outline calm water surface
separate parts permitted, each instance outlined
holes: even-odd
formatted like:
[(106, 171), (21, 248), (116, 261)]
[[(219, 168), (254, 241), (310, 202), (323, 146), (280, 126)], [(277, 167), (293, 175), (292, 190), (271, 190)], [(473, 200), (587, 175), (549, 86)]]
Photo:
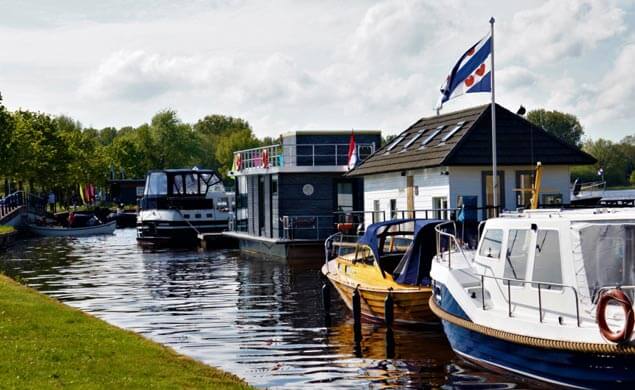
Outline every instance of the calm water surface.
[(191, 357), (234, 373), (256, 386), (297, 388), (318, 387), (398, 387), (499, 388), (532, 386), (516, 377), (489, 373), (465, 364), (453, 354), (440, 328), (421, 330), (396, 329), (394, 358), (387, 359), (385, 327), (364, 323), (361, 348), (356, 348), (353, 339), (351, 316), (332, 289), (331, 323), (326, 327), (320, 296), (319, 264), (286, 264), (282, 262), (242, 257), (235, 251), (217, 251), (209, 252), (162, 250), (147, 251), (137, 246), (134, 229), (124, 229), (111, 236), (72, 239), (62, 238), (22, 240), (0, 257), (0, 268), (8, 275), (20, 278), (29, 285), (72, 306), (93, 314), (115, 325), (135, 331)]

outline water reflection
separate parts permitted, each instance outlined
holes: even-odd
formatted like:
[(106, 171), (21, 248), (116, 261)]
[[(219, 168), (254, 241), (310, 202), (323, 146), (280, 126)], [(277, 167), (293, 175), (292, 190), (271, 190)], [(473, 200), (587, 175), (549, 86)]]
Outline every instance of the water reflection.
[(484, 372), (459, 361), (449, 347), (439, 327), (422, 330), (394, 329), (394, 352), (386, 347), (386, 327), (364, 323), (360, 348), (355, 350), (352, 318), (335, 293), (331, 293), (331, 326), (326, 327), (320, 297), (321, 282), (317, 264), (287, 263), (238, 256), (236, 251), (201, 252), (182, 250), (143, 250), (135, 244), (135, 230), (118, 230), (115, 236), (74, 239), (37, 239), (19, 242), (7, 253), (0, 256), (0, 266), (7, 275), (20, 278), (35, 288), (116, 325), (136, 331), (192, 357), (235, 373), (257, 386), (303, 388), (310, 386), (317, 387), (358, 388), (362, 386), (388, 388), (450, 387), (455, 388), (529, 386), (517, 378)]

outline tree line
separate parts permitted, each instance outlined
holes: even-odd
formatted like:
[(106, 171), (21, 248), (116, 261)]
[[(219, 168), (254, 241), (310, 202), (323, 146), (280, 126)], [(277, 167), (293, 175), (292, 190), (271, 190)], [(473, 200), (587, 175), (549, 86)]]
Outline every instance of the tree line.
[[(7, 187), (23, 189), (33, 192), (54, 191), (60, 195), (73, 193), (81, 182), (104, 187), (110, 178), (143, 178), (148, 170), (197, 166), (215, 169), (225, 176), (231, 168), (234, 151), (275, 143), (270, 137), (260, 139), (255, 136), (252, 128), (246, 120), (222, 115), (208, 115), (191, 124), (181, 121), (175, 111), (167, 109), (156, 113), (149, 122), (136, 127), (128, 126), (119, 128), (109, 127), (98, 129), (83, 126), (77, 121), (67, 116), (54, 116), (46, 113), (23, 110), (9, 111), (3, 104), (0, 95), (0, 176), (5, 185), (0, 192), (6, 191)], [(628, 136), (618, 142), (600, 138), (593, 140), (584, 137), (584, 128), (575, 115), (541, 109), (528, 112), (526, 119), (595, 157), (598, 161), (596, 165), (573, 167), (571, 171), (572, 180), (593, 181), (601, 179), (598, 173), (602, 171), (609, 186), (635, 185), (635, 135)]]
[(0, 177), (4, 184), (0, 191), (20, 189), (41, 193), (53, 191), (62, 196), (69, 196), (76, 191), (80, 183), (88, 183), (104, 187), (110, 178), (143, 178), (150, 169), (181, 168), (196, 166), (215, 169), (225, 177), (233, 162), (233, 151), (275, 142), (270, 138), (260, 139), (255, 136), (249, 123), (243, 119), (220, 115), (208, 115), (192, 124), (181, 121), (175, 111), (167, 109), (156, 113), (149, 122), (136, 127), (128, 126), (120, 128), (109, 127), (98, 129), (83, 126), (77, 121), (67, 116), (54, 116), (46, 113), (23, 110), (10, 111), (3, 104), (0, 96)]

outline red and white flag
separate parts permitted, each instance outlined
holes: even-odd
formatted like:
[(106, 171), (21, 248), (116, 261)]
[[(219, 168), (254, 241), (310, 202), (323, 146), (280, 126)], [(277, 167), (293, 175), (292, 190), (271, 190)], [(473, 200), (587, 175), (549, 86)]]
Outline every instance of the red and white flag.
[(355, 133), (351, 132), (350, 141), (349, 139), (348, 160), (348, 169), (350, 170), (354, 168), (357, 164), (358, 157), (357, 154), (357, 149), (354, 134)]

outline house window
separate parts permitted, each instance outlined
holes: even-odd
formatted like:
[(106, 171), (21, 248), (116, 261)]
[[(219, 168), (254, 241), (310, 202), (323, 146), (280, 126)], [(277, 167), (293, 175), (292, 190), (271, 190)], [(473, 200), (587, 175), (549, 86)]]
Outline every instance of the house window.
[(373, 202), (373, 223), (378, 222), (383, 220), (383, 218), (381, 218), (381, 213), (380, 200), (376, 199)]
[[(497, 215), (496, 209), (493, 206), (493, 197), (494, 193), (493, 188), (493, 176), (491, 171), (484, 171), (482, 174), (483, 207), (485, 207), (484, 214), (484, 218), (490, 218)], [(504, 175), (503, 171), (497, 171), (497, 205), (499, 210), (502, 209), (505, 204), (504, 193), (503, 189), (505, 188), (504, 181)]]
[[(529, 253), (531, 245), (531, 235), (529, 230), (518, 230), (514, 229), (509, 231), (507, 243), (507, 248), (505, 258), (504, 278), (524, 280)], [(523, 284), (522, 282), (512, 282), (509, 284), (519, 286)]]
[(555, 194), (542, 194), (541, 197), (541, 204), (546, 205), (562, 205), (563, 201), (563, 195), (559, 193)]
[[(542, 282), (562, 284), (562, 278), (561, 261), (559, 240), (558, 231), (554, 230), (538, 230), (537, 235), (532, 280)], [(544, 289), (550, 289), (561, 290), (563, 287), (555, 286), (550, 286), (540, 285)], [(537, 288), (538, 284), (532, 284), (533, 287)]]
[(485, 257), (496, 259), (499, 259), (500, 257), (503, 235), (503, 231), (500, 229), (488, 229), (484, 234), (480, 247), (479, 251), (479, 255)]
[(533, 171), (516, 171), (516, 207), (521, 208), (529, 208), (530, 206), (532, 194), (531, 190), (534, 183), (534, 176)]
[(448, 219), (447, 211), (448, 207), (448, 204), (447, 197), (433, 197), (432, 199), (432, 203), (434, 211), (434, 218), (439, 219)]
[(396, 214), (396, 206), (397, 202), (396, 199), (390, 199), (390, 219), (394, 219), (397, 218)]

